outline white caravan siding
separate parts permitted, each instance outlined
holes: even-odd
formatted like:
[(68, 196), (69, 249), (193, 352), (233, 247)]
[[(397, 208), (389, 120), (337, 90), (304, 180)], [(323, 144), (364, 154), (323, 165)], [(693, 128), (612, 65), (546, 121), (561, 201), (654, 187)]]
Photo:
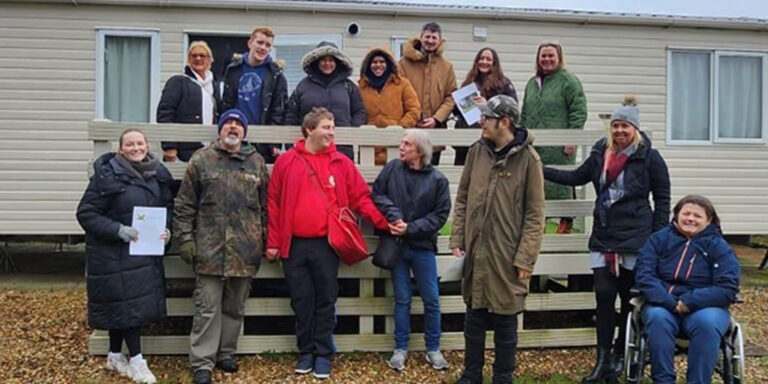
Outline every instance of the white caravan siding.
[[(0, 234), (81, 234), (73, 213), (86, 183), (86, 165), (92, 154), (92, 145), (87, 139), (87, 122), (94, 117), (96, 28), (147, 28), (160, 31), (161, 69), (159, 90), (166, 79), (181, 70), (184, 32), (246, 32), (256, 25), (269, 25), (279, 34), (341, 34), (348, 22), (359, 21), (363, 31), (354, 38), (343, 36), (343, 47), (357, 65), (370, 46), (390, 45), (390, 38), (413, 35), (429, 17), (358, 15), (302, 12), (161, 7), (19, 4), (1, 3), (0, 8)], [(669, 146), (665, 144), (667, 47), (679, 47), (768, 51), (768, 32), (644, 26), (480, 19), (438, 18), (448, 42), (446, 57), (455, 63), (457, 77), (461, 83), (478, 48), (488, 45), (498, 50), (506, 73), (521, 93), (532, 72), (536, 45), (543, 40), (557, 40), (564, 46), (567, 65), (583, 82), (589, 104), (588, 128), (599, 129), (603, 126), (596, 114), (613, 111), (625, 93), (635, 93), (640, 101), (642, 127), (653, 132), (654, 145), (661, 149), (671, 168), (673, 201), (687, 193), (703, 193), (715, 200), (727, 234), (768, 233), (768, 195), (768, 151), (764, 145)], [(472, 26), (488, 26), (487, 42), (472, 41)]]

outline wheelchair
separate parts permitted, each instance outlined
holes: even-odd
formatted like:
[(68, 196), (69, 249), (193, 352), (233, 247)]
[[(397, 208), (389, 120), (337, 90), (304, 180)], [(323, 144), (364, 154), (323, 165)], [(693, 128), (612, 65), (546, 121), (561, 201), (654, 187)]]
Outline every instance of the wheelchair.
[[(627, 315), (626, 325), (623, 373), (627, 384), (643, 384), (647, 369), (650, 364), (650, 353), (643, 327), (641, 315), (644, 299), (638, 290), (632, 289), (631, 293), (633, 297), (631, 301), (635, 308)], [(725, 334), (720, 344), (720, 353), (714, 373), (720, 376), (724, 384), (745, 384), (745, 360), (742, 326), (731, 316), (729, 328)], [(676, 340), (676, 349), (675, 354), (687, 352), (688, 340), (680, 336)], [(744, 303), (743, 299), (738, 295), (733, 303)]]

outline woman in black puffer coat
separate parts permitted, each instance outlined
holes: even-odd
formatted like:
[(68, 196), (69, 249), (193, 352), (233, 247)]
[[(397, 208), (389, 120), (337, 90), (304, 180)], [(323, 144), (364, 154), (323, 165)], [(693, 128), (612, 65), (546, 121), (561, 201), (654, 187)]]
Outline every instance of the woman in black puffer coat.
[[(307, 76), (299, 82), (289, 99), (286, 106), (285, 125), (301, 125), (305, 115), (315, 107), (326, 107), (334, 116), (335, 127), (359, 127), (367, 122), (367, 113), (357, 84), (347, 78), (352, 74), (352, 62), (335, 44), (328, 42), (321, 42), (318, 47), (306, 54), (302, 59), (302, 65)], [(337, 150), (355, 161), (352, 145), (337, 145)]]
[[(544, 167), (544, 179), (561, 184), (575, 186), (592, 182), (597, 196), (593, 213), (594, 219), (589, 242), (597, 305), (596, 320), (598, 353), (596, 364), (591, 374), (583, 379), (581, 383), (616, 382), (623, 358), (625, 322), (619, 321), (619, 336), (614, 346), (613, 338), (616, 324), (615, 301), (618, 293), (621, 299), (621, 320), (625, 319), (631, 309), (629, 291), (634, 284), (634, 268), (638, 252), (652, 234), (669, 224), (670, 212), (670, 183), (667, 165), (659, 152), (652, 147), (650, 139), (640, 131), (639, 113), (634, 96), (628, 96), (621, 107), (617, 108), (612, 114), (610, 132), (595, 144), (586, 160), (576, 170), (570, 171)], [(614, 349), (613, 360), (610, 355), (612, 345)], [(649, 194), (653, 199), (653, 208), (649, 201)]]
[[(148, 149), (146, 138), (139, 129), (128, 129), (121, 135), (118, 153), (105, 153), (94, 161), (94, 173), (77, 209), (77, 218), (86, 235), (86, 276), (88, 300), (88, 322), (92, 328), (109, 330), (110, 348), (107, 360), (107, 368), (128, 376), (138, 382), (154, 383), (154, 378), (141, 355), (139, 339), (141, 326), (149, 322), (159, 320), (166, 316), (163, 257), (129, 255), (129, 242), (137, 239), (141, 234), (131, 226), (134, 207), (167, 207), (166, 229), (170, 226), (173, 201), (170, 188), (172, 178), (169, 172)], [(131, 357), (130, 362), (120, 353), (125, 339)], [(170, 240), (170, 233), (167, 229), (161, 238)]]

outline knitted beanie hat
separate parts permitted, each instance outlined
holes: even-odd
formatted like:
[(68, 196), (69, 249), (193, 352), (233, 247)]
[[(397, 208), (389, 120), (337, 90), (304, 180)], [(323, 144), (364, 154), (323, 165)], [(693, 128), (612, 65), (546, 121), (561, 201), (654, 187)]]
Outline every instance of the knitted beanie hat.
[(637, 106), (637, 98), (633, 95), (625, 95), (624, 101), (621, 106), (614, 110), (611, 116), (611, 123), (617, 120), (621, 120), (626, 121), (633, 125), (636, 129), (640, 130), (639, 109)]
[(244, 139), (247, 135), (248, 123), (246, 115), (243, 112), (236, 108), (232, 108), (223, 113), (220, 117), (218, 123), (218, 132), (220, 133), (222, 129), (224, 124), (229, 120), (237, 120), (242, 124), (244, 132), (243, 135)]

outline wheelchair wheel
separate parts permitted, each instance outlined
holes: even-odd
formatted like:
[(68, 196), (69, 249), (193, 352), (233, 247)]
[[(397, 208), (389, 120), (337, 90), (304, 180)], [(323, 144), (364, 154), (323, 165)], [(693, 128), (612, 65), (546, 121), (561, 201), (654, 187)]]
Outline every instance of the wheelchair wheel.
[(624, 366), (625, 382), (628, 384), (641, 384), (644, 379), (644, 373), (647, 360), (647, 348), (646, 339), (643, 337), (639, 322), (639, 316), (633, 312), (627, 316), (625, 339), (625, 355)]
[(721, 345), (721, 359), (718, 365), (717, 370), (725, 384), (745, 384), (745, 368), (744, 366), (745, 362), (743, 338), (740, 325), (734, 321), (732, 326)]
[(732, 351), (731, 365), (733, 369), (733, 384), (745, 384), (745, 360), (743, 336), (740, 324), (735, 322), (730, 337), (730, 348)]

